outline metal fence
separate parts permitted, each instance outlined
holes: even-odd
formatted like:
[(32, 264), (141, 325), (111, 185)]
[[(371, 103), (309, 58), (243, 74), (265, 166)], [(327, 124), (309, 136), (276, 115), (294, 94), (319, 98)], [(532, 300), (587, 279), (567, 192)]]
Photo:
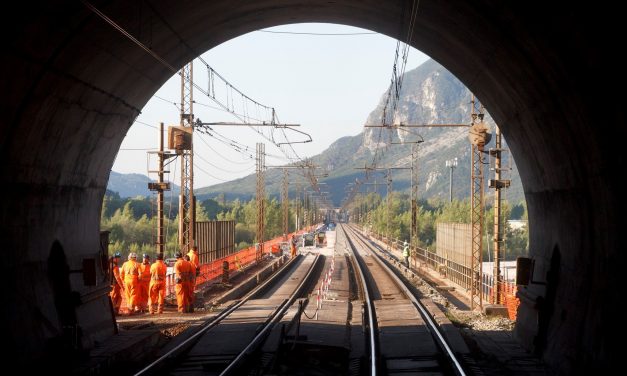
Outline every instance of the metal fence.
[(437, 223), (436, 232), (436, 254), (457, 264), (470, 268), (472, 261), (472, 228), (471, 224), (459, 223)]
[(235, 252), (235, 221), (214, 221), (196, 222), (195, 231), (195, 241), (198, 248), (199, 261), (202, 265), (218, 259), (231, 255)]
[[(469, 292), (473, 281), (470, 264), (466, 265), (436, 253), (420, 247), (413, 247), (411, 251), (413, 267), (427, 267), (439, 273), (440, 277), (448, 279), (456, 285)], [(517, 288), (514, 282), (508, 281), (504, 281), (500, 283), (501, 301), (495, 303), (502, 304), (507, 306), (510, 319), (515, 320), (519, 301), (516, 297)], [(493, 298), (493, 276), (490, 274), (482, 273), (480, 280), (481, 287), (479, 289), (482, 295), (482, 302), (492, 302)], [(389, 241), (390, 246), (397, 250), (402, 250), (404, 241), (392, 237)], [(370, 232), (371, 236), (387, 244), (388, 240), (382, 233)], [(459, 255), (464, 253), (459, 251), (448, 254), (456, 254), (460, 261)], [(460, 237), (459, 233), (456, 242), (459, 242)], [(462, 263), (466, 259), (461, 257)]]

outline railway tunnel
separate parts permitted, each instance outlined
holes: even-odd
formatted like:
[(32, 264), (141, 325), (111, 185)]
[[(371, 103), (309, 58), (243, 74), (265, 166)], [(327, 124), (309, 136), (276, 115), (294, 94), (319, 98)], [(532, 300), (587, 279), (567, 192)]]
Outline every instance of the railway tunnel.
[[(619, 174), (624, 170), (625, 108), (610, 86), (624, 87), (619, 61), (613, 58), (619, 29), (618, 13), (581, 3), (502, 2), (485, 0), (422, 0), (419, 6), (411, 44), (440, 62), (470, 88), (485, 105), (504, 133), (520, 171), (529, 211), (530, 253), (534, 266), (531, 284), (523, 289), (515, 334), (522, 345), (542, 356), (559, 374), (609, 370), (618, 360), (619, 347), (610, 346), (621, 336), (613, 323), (614, 307), (622, 302), (621, 268), (625, 260), (620, 234), (625, 208)], [(81, 1), (15, 3), (16, 9), (3, 15), (2, 114), (0, 137), (2, 199), (0, 203), (0, 230), (4, 261), (3, 330), (14, 343), (6, 355), (23, 364), (82, 349), (87, 350), (114, 332), (100, 264), (99, 215), (109, 173), (124, 136), (143, 106), (173, 72), (105, 22)], [(176, 69), (205, 51), (241, 34), (270, 26), (304, 22), (338, 23), (365, 28), (405, 41), (411, 1), (337, 0), (184, 1), (151, 0), (132, 2), (113, 0), (90, 2)]]

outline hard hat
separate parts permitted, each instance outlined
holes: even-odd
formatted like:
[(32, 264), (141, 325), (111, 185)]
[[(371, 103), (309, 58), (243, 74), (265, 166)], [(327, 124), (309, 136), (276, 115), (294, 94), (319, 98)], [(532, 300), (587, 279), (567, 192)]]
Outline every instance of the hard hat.
[(115, 258), (120, 258), (122, 257), (120, 252), (116, 252), (113, 256)]
[(182, 253), (179, 251), (178, 250), (175, 254), (175, 257), (178, 258), (182, 258)]
[(404, 241), (404, 245), (408, 245), (407, 241)]
[(143, 255), (144, 260), (145, 259), (150, 259), (150, 258), (149, 254), (145, 253)]
[(129, 259), (130, 258), (136, 259), (137, 256), (135, 252), (131, 252), (129, 255)]

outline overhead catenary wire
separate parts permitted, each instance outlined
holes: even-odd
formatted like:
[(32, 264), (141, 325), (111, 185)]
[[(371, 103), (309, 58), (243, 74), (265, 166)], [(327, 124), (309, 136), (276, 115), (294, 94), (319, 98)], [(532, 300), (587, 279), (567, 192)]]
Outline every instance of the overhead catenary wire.
[[(412, 3), (412, 7), (410, 13), (410, 19), (407, 31), (405, 42), (397, 41), (396, 52), (395, 50), (391, 82), (387, 94), (382, 116), (382, 125), (391, 125), (397, 113), (398, 107), (398, 103), (400, 99), (410, 47), (413, 39), (413, 32), (417, 15), (418, 4), (418, 0), (414, 0)], [(391, 107), (391, 113), (388, 113), (388, 108)], [(399, 70), (399, 57), (401, 58)], [(402, 49), (402, 54), (398, 51)], [(389, 114), (392, 118), (387, 118)]]
[[(198, 100), (193, 100), (193, 103), (208, 108), (223, 112), (230, 112), (226, 110), (222, 108), (214, 106), (209, 105), (205, 103), (197, 101)], [(261, 123), (265, 120), (255, 118), (246, 114), (239, 114), (239, 115), (247, 117), (247, 118)]]
[(317, 36), (346, 36), (367, 35), (375, 35), (380, 33), (374, 32), (363, 32), (341, 33), (324, 33), (302, 32), (278, 31), (262, 29), (261, 30), (257, 30), (257, 32), (269, 33), (278, 34), (304, 35)]
[[(304, 162), (296, 152), (292, 146), (283, 129), (282, 133), (287, 142), (279, 143), (274, 139), (274, 129), (271, 129), (269, 136), (264, 133), (262, 128), (250, 125), (250, 120), (235, 111), (234, 100), (234, 93), (239, 94), (243, 103), (244, 113), (249, 113), (248, 103), (253, 104), (259, 114), (261, 110), (266, 112), (266, 116), (270, 115), (268, 123), (272, 125), (276, 123), (277, 116), (274, 108), (262, 104), (254, 100), (235, 87), (210, 66), (202, 57), (201, 54), (194, 50), (176, 31), (156, 9), (149, 1), (147, 4), (152, 11), (180, 41), (182, 45), (190, 51), (193, 56), (198, 56), (198, 60), (204, 64), (208, 71), (207, 77), (209, 81), (206, 90), (197, 83), (175, 68), (150, 48), (145, 45), (134, 37), (123, 28), (96, 8), (86, 0), (80, 0), (85, 6), (154, 58), (174, 74), (180, 76), (192, 86), (192, 90), (196, 89), (205, 95), (220, 107), (229, 112), (264, 138), (279, 148), (289, 160)], [(215, 83), (216, 77), (222, 82), (226, 91), (226, 104), (216, 98)], [(311, 177), (311, 183), (315, 190), (319, 190), (315, 178)], [(290, 155), (286, 148), (280, 145), (285, 144), (290, 145), (289, 148), (294, 154)], [(232, 140), (231, 145), (236, 148), (240, 148), (237, 142)], [(249, 150), (247, 146), (244, 150)]]
[(250, 155), (241, 153), (236, 149), (231, 148), (231, 149), (236, 151), (236, 152), (244, 157), (248, 161), (237, 162), (239, 161), (234, 161), (225, 157), (223, 153), (219, 152), (215, 149), (202, 137), (198, 137), (207, 147), (219, 156), (224, 160), (230, 163), (238, 165), (248, 165), (251, 158)]
[(227, 170), (215, 165), (207, 160), (199, 154), (195, 155), (201, 160), (206, 163), (210, 166), (218, 170), (228, 173), (232, 174), (236, 174), (251, 171), (252, 168), (254, 168), (254, 165), (249, 165), (248, 168), (241, 170)]
[[(383, 128), (390, 130), (393, 128), (385, 126), (392, 124), (396, 115), (400, 98), (405, 71), (411, 43), (413, 39), (413, 31), (415, 26), (418, 10), (419, 0), (413, 0), (404, 44), (403, 45), (401, 54), (401, 39), (397, 40), (397, 42), (392, 69), (392, 77), (390, 81), (390, 85), (387, 91), (384, 106), (382, 110), (381, 122), (382, 126), (379, 130), (370, 167), (375, 168), (378, 162), (383, 156), (383, 151), (380, 151), (380, 146)], [(356, 184), (350, 192), (343, 206), (344, 209), (355, 196), (360, 189), (361, 181), (356, 180)], [(369, 180), (369, 172), (366, 168), (365, 175), (366, 173), (365, 181)], [(400, 70), (399, 69), (399, 57), (401, 57)], [(366, 137), (366, 132), (364, 132), (364, 142)], [(386, 151), (388, 146), (386, 142)]]
[(155, 94), (152, 96), (163, 101), (170, 104), (174, 105), (175, 108), (180, 111), (180, 107), (177, 102), (168, 100), (168, 99), (161, 97)]
[(215, 179), (216, 180), (223, 182), (227, 182), (230, 180), (225, 180), (217, 177), (208, 172), (195, 163), (194, 166), (194, 167), (198, 169), (211, 178)]
[[(233, 91), (237, 92), (244, 99), (267, 111), (271, 111), (272, 117), (268, 121), (274, 124), (276, 111), (271, 107), (262, 104), (254, 100), (235, 87), (216, 71), (202, 58), (201, 54), (194, 50), (174, 29), (156, 9), (148, 2), (147, 4), (153, 12), (170, 30), (194, 56), (198, 56), (198, 60), (204, 64), (210, 73), (208, 75), (213, 81), (217, 76), (224, 84), (227, 91), (227, 103), (226, 105), (215, 98), (215, 91), (213, 94), (188, 78), (183, 76), (181, 72), (175, 68), (150, 48), (146, 46), (114, 21), (99, 10), (86, 0), (80, 0), (85, 6), (142, 49), (175, 74), (180, 76), (189, 81), (190, 84), (213, 101), (220, 107), (230, 113), (244, 123), (251, 123), (246, 118), (232, 110), (229, 105), (229, 94), (231, 98), (230, 103), (233, 103), (232, 100)], [(268, 136), (258, 129), (252, 126), (249, 127), (270, 142), (274, 144), (285, 153), (284, 149), (279, 147), (274, 139), (272, 133)], [(210, 82), (208, 88), (212, 87), (215, 88), (214, 82)], [(288, 158), (292, 157), (286, 154)], [(293, 159), (299, 159), (298, 157)]]
[(151, 128), (153, 128), (157, 130), (159, 130), (159, 128), (155, 126), (145, 122), (137, 120), (135, 120), (134, 123), (136, 123), (147, 126)]

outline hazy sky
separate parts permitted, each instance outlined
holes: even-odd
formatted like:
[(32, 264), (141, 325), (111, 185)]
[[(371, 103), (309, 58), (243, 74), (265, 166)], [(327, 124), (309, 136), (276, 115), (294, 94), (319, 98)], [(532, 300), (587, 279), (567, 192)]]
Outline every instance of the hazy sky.
[[(204, 53), (201, 57), (234, 86), (256, 101), (275, 108), (281, 122), (302, 124), (299, 130), (309, 133), (313, 139), (312, 143), (293, 145), (301, 156), (312, 156), (321, 152), (339, 137), (359, 134), (369, 113), (374, 109), (390, 82), (397, 41), (381, 34), (343, 35), (328, 36), (297, 34), (273, 33), (256, 31), (231, 40)], [(147, 174), (148, 167), (154, 169), (156, 159), (147, 157), (146, 149), (156, 149), (158, 145), (158, 122), (172, 125), (179, 123), (180, 79), (178, 75), (166, 82), (143, 109), (136, 122), (127, 133), (112, 169), (117, 172)], [(195, 133), (195, 187), (202, 187), (234, 179), (255, 172), (254, 160), (228, 147), (216, 138)], [(303, 33), (369, 33), (368, 30), (334, 24), (296, 24), (264, 29), (272, 31)], [(210, 109), (217, 105), (197, 89), (194, 93), (194, 114), (204, 122), (239, 121), (227, 112)], [(249, 146), (254, 157), (255, 143), (266, 140), (249, 128), (215, 127), (219, 134)], [(207, 69), (196, 59), (194, 67), (194, 81), (202, 87), (208, 86)], [(406, 70), (409, 71), (428, 59), (426, 55), (412, 48), (410, 52)], [(281, 151), (266, 142), (266, 153), (278, 156), (282, 155)], [(285, 160), (269, 157), (265, 160), (268, 165), (284, 164)], [(178, 183), (179, 175), (174, 162), (169, 178)], [(296, 134), (289, 133), (290, 140), (303, 139)]]

